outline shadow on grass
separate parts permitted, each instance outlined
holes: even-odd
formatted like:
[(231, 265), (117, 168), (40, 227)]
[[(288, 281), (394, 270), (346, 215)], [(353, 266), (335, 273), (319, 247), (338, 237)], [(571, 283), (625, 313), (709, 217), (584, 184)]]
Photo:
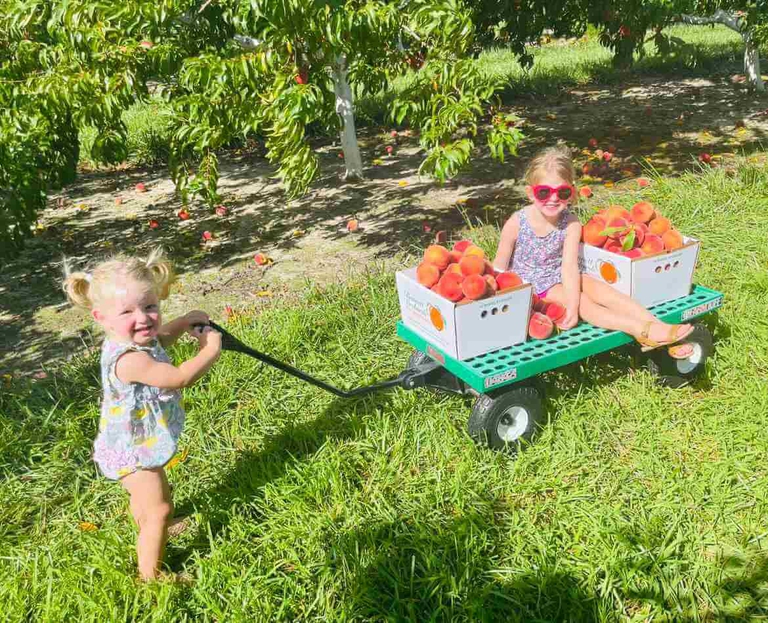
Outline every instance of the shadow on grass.
[(194, 552), (205, 553), (210, 550), (210, 536), (215, 537), (225, 531), (235, 507), (248, 514), (255, 521), (259, 520), (259, 503), (264, 485), (279, 479), (293, 466), (302, 461), (311, 461), (314, 454), (327, 443), (333, 443), (353, 438), (365, 432), (364, 416), (356, 413), (355, 406), (364, 405), (366, 414), (382, 412), (391, 401), (387, 392), (362, 398), (345, 399), (337, 398), (316, 419), (298, 424), (288, 425), (278, 433), (264, 438), (261, 450), (241, 452), (232, 468), (216, 486), (180, 503), (175, 510), (176, 514), (183, 515), (198, 512), (201, 516), (201, 529), (188, 546), (182, 549), (168, 551), (168, 562), (173, 566), (181, 565), (189, 559)]
[(343, 585), (340, 609), (352, 620), (436, 621), (441, 620), (497, 621), (599, 621), (595, 597), (586, 591), (575, 576), (554, 565), (544, 566), (535, 573), (495, 568), (494, 563), (499, 557), (499, 549), (506, 538), (501, 528), (494, 526), (493, 508), (459, 516), (446, 515), (445, 520), (435, 519), (434, 512), (428, 517), (406, 516), (391, 522), (349, 531), (328, 544), (326, 566), (330, 574), (340, 577)]

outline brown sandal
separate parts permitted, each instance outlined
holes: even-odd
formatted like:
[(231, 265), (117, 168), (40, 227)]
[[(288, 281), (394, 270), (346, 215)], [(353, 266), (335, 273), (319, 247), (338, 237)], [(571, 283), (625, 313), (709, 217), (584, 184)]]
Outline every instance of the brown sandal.
[[(636, 341), (641, 345), (641, 351), (644, 352), (667, 346), (671, 346), (677, 344), (683, 340), (693, 331), (693, 327), (681, 335), (677, 335), (677, 331), (682, 325), (676, 324), (670, 325), (667, 339), (662, 341), (653, 340), (649, 337), (651, 326), (654, 321), (648, 321), (641, 332), (640, 336), (635, 337)], [(675, 356), (671, 352), (670, 355)]]

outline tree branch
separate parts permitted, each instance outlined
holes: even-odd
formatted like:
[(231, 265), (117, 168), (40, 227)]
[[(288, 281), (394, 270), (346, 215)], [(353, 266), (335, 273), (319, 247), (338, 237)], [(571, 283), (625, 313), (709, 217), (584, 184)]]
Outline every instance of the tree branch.
[(676, 16), (674, 20), (675, 21), (690, 25), (699, 25), (722, 24), (743, 35), (743, 23), (735, 14), (729, 13), (723, 10), (717, 10), (712, 16), (698, 16), (683, 14)]

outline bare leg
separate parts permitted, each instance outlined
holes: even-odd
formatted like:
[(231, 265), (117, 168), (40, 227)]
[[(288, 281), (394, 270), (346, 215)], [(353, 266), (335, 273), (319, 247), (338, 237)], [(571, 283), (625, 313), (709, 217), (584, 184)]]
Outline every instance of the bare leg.
[(168, 525), (173, 514), (173, 507), (170, 495), (170, 490), (164, 470), (160, 468), (140, 470), (123, 478), (121, 482), (130, 495), (130, 508), (139, 530), (137, 545), (138, 567), (141, 578), (146, 580), (158, 578), (166, 543)]

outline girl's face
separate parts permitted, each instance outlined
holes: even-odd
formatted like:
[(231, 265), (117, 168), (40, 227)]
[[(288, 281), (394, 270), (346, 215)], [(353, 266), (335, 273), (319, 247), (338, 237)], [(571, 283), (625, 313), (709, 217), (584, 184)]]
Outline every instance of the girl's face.
[(91, 311), (95, 320), (104, 327), (107, 334), (113, 339), (123, 342), (131, 342), (141, 346), (145, 346), (151, 343), (157, 336), (161, 321), (161, 316), (158, 297), (151, 287), (146, 284), (130, 279), (126, 279), (114, 285), (113, 296), (102, 302)]
[[(543, 216), (549, 220), (555, 220), (573, 199), (575, 191), (572, 184), (553, 172), (547, 172), (538, 176), (534, 185), (526, 186), (526, 193), (529, 199), (535, 207), (540, 211)], [(547, 189), (541, 187), (548, 187), (552, 189), (559, 189), (559, 192), (552, 192), (546, 197)], [(563, 187), (569, 187), (569, 190)]]

